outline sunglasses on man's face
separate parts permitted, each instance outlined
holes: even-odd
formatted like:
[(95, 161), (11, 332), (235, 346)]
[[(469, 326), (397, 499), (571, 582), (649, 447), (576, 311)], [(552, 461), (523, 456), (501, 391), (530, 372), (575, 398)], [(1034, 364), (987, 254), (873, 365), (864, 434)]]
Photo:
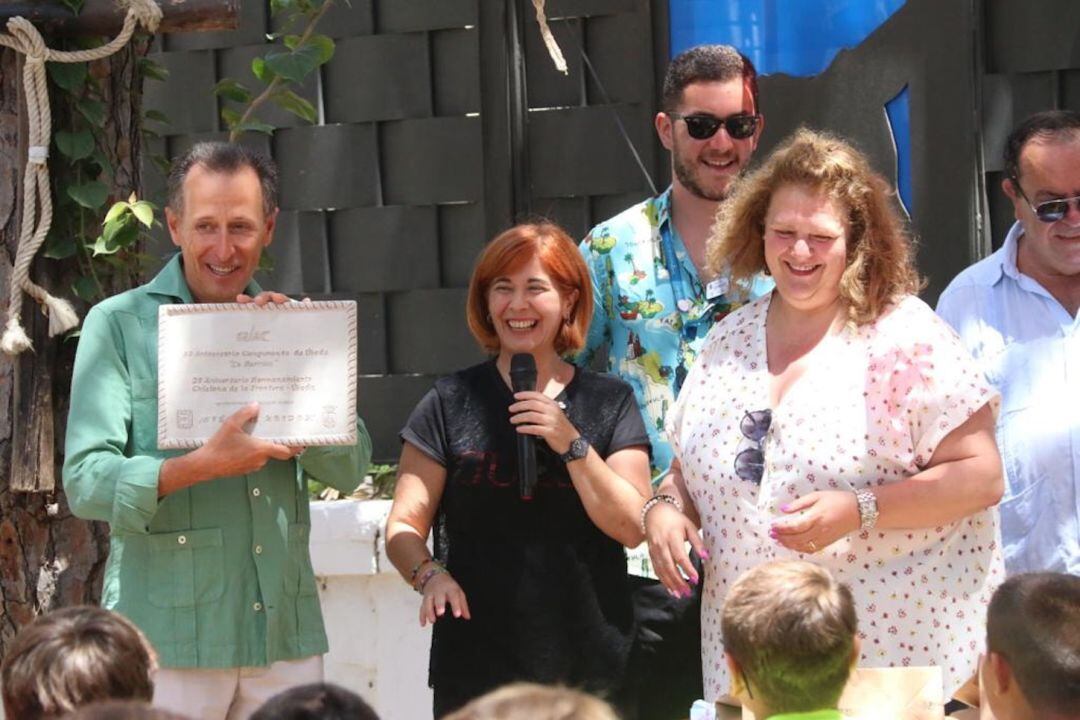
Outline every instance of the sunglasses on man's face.
[(705, 140), (714, 136), (721, 127), (725, 127), (729, 136), (733, 139), (740, 140), (752, 137), (757, 127), (761, 116), (752, 114), (738, 114), (723, 118), (719, 118), (705, 114), (698, 114), (684, 115), (676, 113), (666, 113), (671, 119), (682, 120), (686, 123), (687, 131), (690, 137), (696, 140)]
[(1050, 223), (1058, 221), (1064, 218), (1068, 212), (1069, 204), (1074, 204), (1078, 211), (1080, 211), (1080, 196), (1076, 196), (1068, 198), (1057, 199), (1044, 202), (1031, 206), (1034, 213), (1039, 220), (1046, 223)]
[(1074, 204), (1078, 211), (1080, 211), (1080, 196), (1050, 200), (1037, 204), (1032, 203), (1020, 185), (1018, 178), (1014, 178), (1012, 182), (1038, 219), (1045, 223), (1051, 223), (1059, 221), (1067, 215), (1070, 204)]

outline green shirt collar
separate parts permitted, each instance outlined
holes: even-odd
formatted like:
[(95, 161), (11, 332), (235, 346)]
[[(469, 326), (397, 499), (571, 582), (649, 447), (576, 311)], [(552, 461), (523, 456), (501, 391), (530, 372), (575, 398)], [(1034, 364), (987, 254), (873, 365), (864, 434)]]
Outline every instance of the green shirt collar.
[[(148, 293), (159, 295), (175, 299), (181, 303), (193, 303), (194, 301), (184, 276), (182, 261), (182, 254), (178, 252), (172, 257), (153, 279), (144, 286)], [(253, 297), (263, 290), (253, 278), (245, 289), (245, 293)]]
[(830, 709), (798, 713), (788, 713), (772, 715), (767, 718), (767, 720), (843, 720), (843, 716), (839, 710)]

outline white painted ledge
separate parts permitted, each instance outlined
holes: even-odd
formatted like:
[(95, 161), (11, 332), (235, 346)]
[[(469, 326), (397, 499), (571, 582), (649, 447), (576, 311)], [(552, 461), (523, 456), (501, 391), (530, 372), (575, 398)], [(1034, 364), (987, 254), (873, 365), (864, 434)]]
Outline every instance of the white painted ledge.
[(419, 597), (400, 576), (385, 555), (384, 527), (391, 503), (385, 500), (339, 500), (311, 502), (310, 550), (330, 645), (325, 661), (326, 679), (357, 692), (373, 706), (380, 717), (391, 719), (428, 720), (432, 717), (432, 694), (426, 683), (430, 641), (430, 628), (419, 628)]

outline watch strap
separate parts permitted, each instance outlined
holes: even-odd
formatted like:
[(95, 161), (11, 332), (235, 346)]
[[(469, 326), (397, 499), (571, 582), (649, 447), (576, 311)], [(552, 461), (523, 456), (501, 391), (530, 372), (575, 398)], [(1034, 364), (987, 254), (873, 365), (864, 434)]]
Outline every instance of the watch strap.
[(585, 457), (587, 456), (590, 445), (584, 437), (579, 435), (578, 437), (572, 440), (567, 451), (559, 456), (564, 463), (568, 463)]

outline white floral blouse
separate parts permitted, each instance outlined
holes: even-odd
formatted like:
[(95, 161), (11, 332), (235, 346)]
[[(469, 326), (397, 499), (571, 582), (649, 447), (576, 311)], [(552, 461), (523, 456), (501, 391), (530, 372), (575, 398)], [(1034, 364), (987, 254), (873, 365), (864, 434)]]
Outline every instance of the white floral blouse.
[(900, 481), (924, 469), (942, 439), (988, 402), (996, 413), (999, 397), (985, 381), (953, 331), (916, 297), (907, 297), (871, 325), (846, 328), (815, 350), (814, 363), (772, 410), (772, 423), (762, 442), (765, 468), (760, 486), (735, 476), (734, 457), (752, 444), (739, 427), (745, 413), (769, 408), (769, 377), (766, 358), (765, 321), (771, 294), (731, 314), (712, 329), (680, 393), (667, 427), (691, 497), (700, 516), (708, 558), (702, 608), (702, 656), (706, 699), (715, 700), (730, 690), (720, 631), (720, 615), (727, 588), (742, 572), (769, 560), (802, 557), (825, 566), (851, 588), (856, 601), (862, 645), (860, 667), (940, 665), (949, 694), (974, 673), (985, 635), (984, 616), (992, 592), (1004, 577), (996, 508), (985, 510), (946, 526), (908, 530), (877, 529), (850, 534), (812, 556), (803, 556), (780, 545), (768, 536), (771, 521), (782, 514), (779, 507), (812, 491), (848, 490)]

